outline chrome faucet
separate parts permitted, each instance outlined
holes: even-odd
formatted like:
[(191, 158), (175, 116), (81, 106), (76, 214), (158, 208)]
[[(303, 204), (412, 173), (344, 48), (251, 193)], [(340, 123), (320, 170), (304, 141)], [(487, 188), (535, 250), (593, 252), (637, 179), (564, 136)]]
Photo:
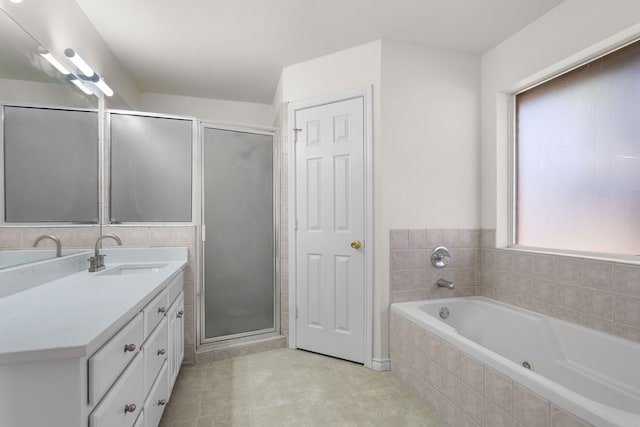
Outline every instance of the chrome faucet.
[(99, 253), (100, 245), (101, 241), (106, 238), (110, 238), (116, 241), (118, 245), (122, 245), (122, 241), (117, 235), (111, 234), (105, 234), (97, 238), (95, 245), (95, 251), (94, 256), (89, 258), (89, 262), (90, 264), (89, 268), (89, 272), (95, 272), (101, 270), (105, 268), (104, 259), (105, 255)]
[(454, 289), (454, 285), (453, 282), (442, 278), (439, 278), (437, 282), (437, 286), (443, 288), (450, 289)]
[(32, 247), (36, 247), (41, 240), (48, 239), (53, 240), (56, 246), (56, 257), (61, 257), (62, 245), (60, 239), (56, 236), (52, 234), (46, 234), (39, 236), (36, 240)]

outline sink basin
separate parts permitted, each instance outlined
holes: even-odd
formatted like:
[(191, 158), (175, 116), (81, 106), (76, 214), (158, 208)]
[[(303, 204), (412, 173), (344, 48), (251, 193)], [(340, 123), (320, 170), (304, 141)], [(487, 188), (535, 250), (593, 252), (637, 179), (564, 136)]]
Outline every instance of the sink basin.
[(156, 273), (162, 270), (168, 263), (154, 263), (152, 264), (130, 264), (122, 265), (110, 268), (102, 272), (98, 273), (98, 275), (130, 275), (151, 274)]

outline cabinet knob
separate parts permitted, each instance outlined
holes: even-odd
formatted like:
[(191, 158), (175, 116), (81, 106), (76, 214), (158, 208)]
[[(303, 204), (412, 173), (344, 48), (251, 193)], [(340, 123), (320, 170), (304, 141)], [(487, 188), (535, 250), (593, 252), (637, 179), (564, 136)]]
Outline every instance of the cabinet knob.
[(131, 413), (135, 412), (137, 407), (136, 406), (136, 405), (132, 403), (130, 404), (125, 405), (124, 411), (125, 415), (127, 413)]
[(166, 400), (164, 399), (162, 399), (158, 401), (158, 406), (164, 406), (166, 404)]
[(157, 355), (164, 355), (166, 352), (166, 350), (164, 349), (160, 349), (157, 351)]
[(132, 343), (133, 344), (125, 344), (124, 350), (125, 354), (127, 352), (132, 352), (136, 350), (136, 345)]
[(167, 309), (165, 308), (167, 307), (161, 307), (159, 308), (158, 309), (158, 313), (165, 313)]
[(178, 318), (182, 318), (184, 314), (184, 312), (182, 311), (178, 311), (176, 317)]

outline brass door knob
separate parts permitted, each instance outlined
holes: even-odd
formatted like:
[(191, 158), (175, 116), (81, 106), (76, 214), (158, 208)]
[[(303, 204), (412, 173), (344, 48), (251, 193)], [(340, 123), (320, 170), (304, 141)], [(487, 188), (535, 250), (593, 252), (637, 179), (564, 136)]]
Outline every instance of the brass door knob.
[(359, 240), (355, 240), (351, 243), (351, 247), (354, 249), (360, 249), (362, 245), (362, 244)]

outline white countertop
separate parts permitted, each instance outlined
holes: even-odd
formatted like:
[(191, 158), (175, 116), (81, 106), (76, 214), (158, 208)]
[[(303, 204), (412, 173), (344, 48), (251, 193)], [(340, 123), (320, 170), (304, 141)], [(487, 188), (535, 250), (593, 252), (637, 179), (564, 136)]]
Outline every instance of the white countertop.
[(0, 299), (0, 364), (17, 363), (49, 359), (73, 358), (91, 355), (161, 291), (187, 264), (187, 248), (128, 249), (105, 249), (107, 269), (120, 265), (159, 262), (168, 264), (157, 272), (132, 275), (103, 275), (82, 271), (5, 297)]

